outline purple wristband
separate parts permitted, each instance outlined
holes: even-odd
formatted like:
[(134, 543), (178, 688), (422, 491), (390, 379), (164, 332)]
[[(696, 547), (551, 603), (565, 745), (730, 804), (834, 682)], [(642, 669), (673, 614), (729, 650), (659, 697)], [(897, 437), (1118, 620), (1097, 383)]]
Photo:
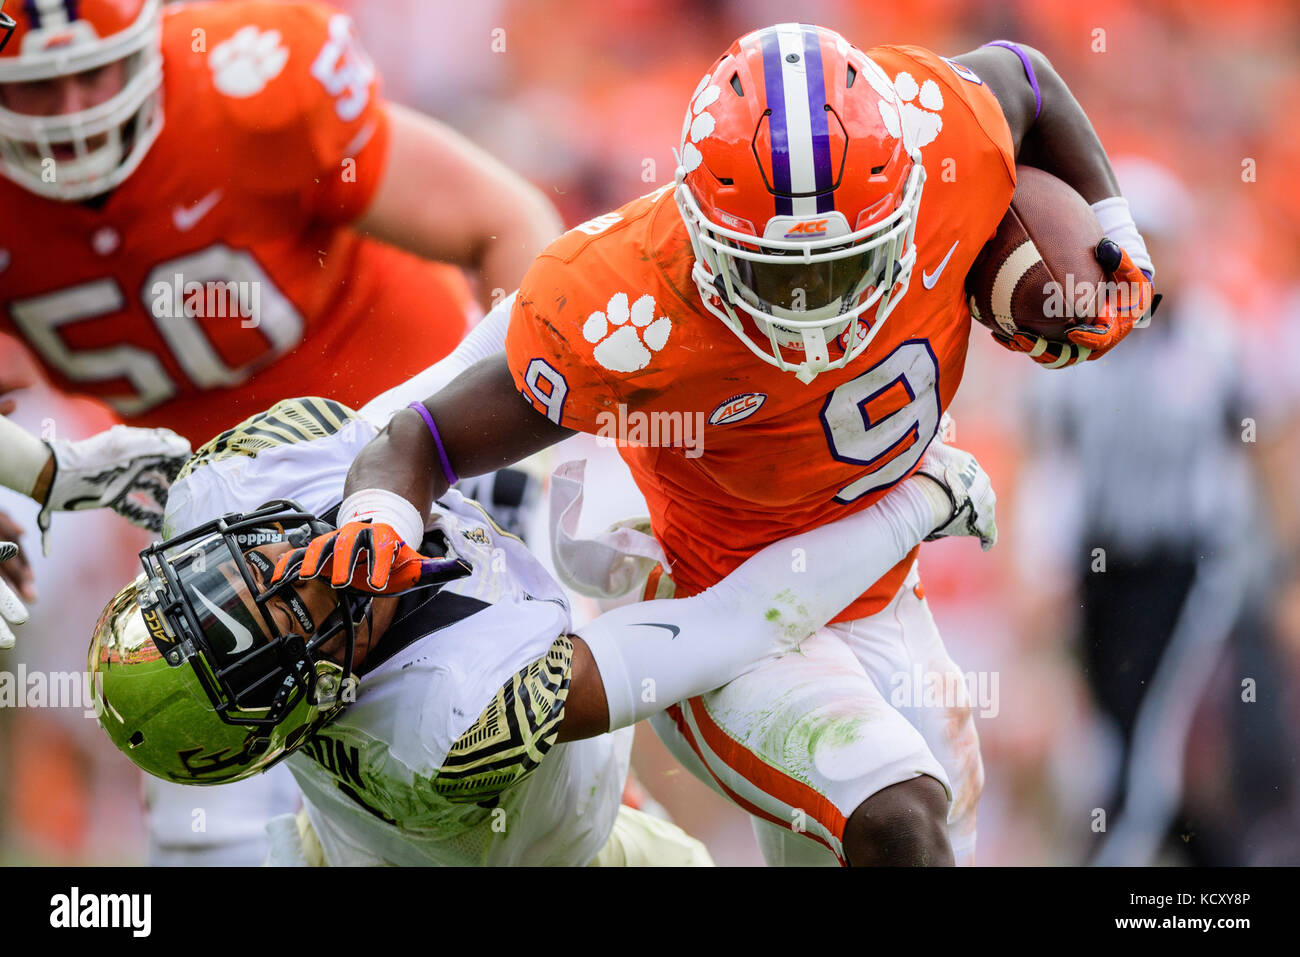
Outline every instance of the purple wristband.
[(451, 465), (437, 427), (430, 413), (423, 402), (416, 401), (409, 404), (408, 408), (414, 409), (421, 415), (435, 442), (444, 474), (451, 486), (457, 483), (458, 478)]
[(999, 46), (1010, 50), (1018, 55), (1035, 96), (1036, 107), (1035, 120), (1039, 117), (1041, 110), (1041, 93), (1033, 67), (1028, 56), (1020, 46), (1014, 42), (1003, 40), (997, 40), (983, 45), (986, 46)]

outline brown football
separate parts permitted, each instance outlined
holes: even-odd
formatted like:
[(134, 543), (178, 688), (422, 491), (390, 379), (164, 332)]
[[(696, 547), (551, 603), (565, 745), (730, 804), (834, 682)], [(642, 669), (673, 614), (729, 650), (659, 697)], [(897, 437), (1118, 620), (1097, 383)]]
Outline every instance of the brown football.
[(966, 279), (966, 292), (973, 317), (987, 327), (1010, 333), (1014, 328), (1055, 341), (1064, 341), (1065, 329), (1092, 316), (1097, 293), (1107, 279), (1093, 253), (1104, 234), (1094, 213), (1079, 192), (1058, 178), (1034, 167), (1017, 166), (1017, 183), (1011, 204), (996, 232), (978, 255)]

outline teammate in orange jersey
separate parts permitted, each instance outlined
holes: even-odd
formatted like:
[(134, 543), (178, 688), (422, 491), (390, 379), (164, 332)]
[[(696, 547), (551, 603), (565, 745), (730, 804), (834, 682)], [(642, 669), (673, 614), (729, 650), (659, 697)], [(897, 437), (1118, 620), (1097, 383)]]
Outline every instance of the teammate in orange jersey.
[[(0, 58), (0, 326), (27, 346), (57, 389), (102, 398), (127, 424), (170, 427), (196, 445), (286, 396), (312, 390), (356, 407), (432, 364), (460, 341), (478, 308), (461, 266), (479, 274), (483, 303), (516, 286), (535, 254), (561, 230), (558, 217), (538, 191), (444, 126), (381, 99), (376, 70), (355, 39), (349, 19), (318, 3), (247, 0), (162, 6), (158, 0), (28, 0), (10, 9), (18, 24)], [(31, 581), (11, 560), (9, 574), (22, 585)], [(218, 830), (210, 800), (206, 840)], [(253, 844), (260, 838), (257, 814), (249, 814)], [(20, 383), (0, 381), (0, 396)]]
[[(700, 592), (767, 542), (868, 506), (914, 469), (960, 383), (971, 326), (962, 280), (1010, 204), (1017, 157), (1061, 176), (1093, 204), (1108, 238), (1097, 249), (1103, 266), (1140, 293), (1129, 309), (1107, 308), (1071, 329), (1067, 345), (1014, 334), (998, 341), (1054, 367), (1102, 355), (1126, 334), (1151, 303), (1150, 262), (1089, 120), (1041, 53), (1014, 44), (996, 43), (950, 61), (918, 47), (878, 46), (862, 52), (828, 29), (784, 23), (746, 35), (717, 61), (692, 95), (683, 129), (675, 184), (580, 226), (551, 245), (528, 272), (516, 299), (504, 360), (487, 360), (419, 408), (399, 415), (353, 466), (348, 501), (380, 502), (386, 490), (403, 496), (371, 520), (418, 530), (418, 514), (456, 475), (498, 467), (579, 429), (643, 442), (659, 423), (659, 442), (622, 451), (645, 497), (678, 594)], [(947, 863), (972, 859), (982, 766), (965, 684), (934, 628), (912, 553), (794, 655), (764, 663), (720, 690), (677, 704), (654, 726), (685, 766), (751, 813), (765, 856), (772, 863)], [(335, 582), (363, 584), (355, 532), (347, 529), (316, 544)], [(815, 591), (819, 573), (792, 556), (791, 590)], [(638, 675), (627, 674), (627, 695), (643, 693)], [(685, 443), (685, 424), (696, 422), (704, 433)]]
[(15, 10), (19, 27), (0, 59), (0, 263), (0, 328), (14, 332), (34, 352), (57, 388), (101, 397), (132, 425), (163, 425), (199, 442), (306, 384), (357, 405), (446, 355), (464, 333), (473, 298), (458, 269), (421, 259), (444, 260), (479, 272), (486, 302), (494, 289), (513, 290), (531, 259), (560, 229), (557, 216), (537, 191), (447, 128), (381, 99), (375, 69), (353, 35), (350, 19), (316, 3), (229, 2), (188, 4), (162, 9), (157, 0), (32, 0)]

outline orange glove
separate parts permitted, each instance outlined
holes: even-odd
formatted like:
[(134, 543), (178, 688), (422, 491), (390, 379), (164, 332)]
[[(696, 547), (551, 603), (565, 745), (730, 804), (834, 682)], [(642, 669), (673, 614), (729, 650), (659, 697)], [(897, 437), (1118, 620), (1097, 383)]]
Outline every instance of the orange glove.
[(417, 588), (441, 584), (470, 574), (473, 568), (462, 559), (454, 557), (427, 558), (405, 544), (391, 526), (382, 523), (350, 522), (336, 530), (318, 537), (305, 547), (285, 553), (278, 561), (272, 579), (275, 584), (291, 574), (304, 581), (322, 577), (328, 569), (331, 586), (337, 589), (347, 588), (378, 595), (395, 596)]
[(1089, 358), (1090, 350), (1065, 343), (1056, 342), (1022, 332), (1017, 332), (1012, 336), (1006, 336), (999, 332), (992, 332), (994, 339), (1009, 350), (1026, 354), (1036, 362), (1048, 368), (1061, 368), (1079, 363)]
[(1155, 295), (1151, 281), (1116, 243), (1104, 238), (1098, 245), (1094, 255), (1122, 295), (1100, 297), (1098, 315), (1090, 322), (1082, 322), (1070, 327), (1066, 334), (1069, 343), (1054, 342), (1022, 332), (1007, 336), (999, 332), (992, 333), (996, 341), (1012, 351), (1021, 352), (1048, 368), (1060, 368), (1098, 358), (1115, 346), (1142, 320), (1154, 314), (1162, 297)]

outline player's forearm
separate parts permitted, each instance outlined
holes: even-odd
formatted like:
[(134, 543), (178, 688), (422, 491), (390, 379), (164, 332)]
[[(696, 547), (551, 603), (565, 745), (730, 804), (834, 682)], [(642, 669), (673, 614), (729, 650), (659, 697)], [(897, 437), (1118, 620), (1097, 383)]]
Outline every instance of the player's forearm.
[[(348, 474), (344, 494), (349, 498), (370, 488), (394, 492), (412, 504), (424, 520), (428, 518), (431, 504), (459, 478), (484, 474), (511, 464), (572, 434), (536, 412), (519, 396), (502, 352), (482, 360), (423, 403), (432, 425), (414, 409), (399, 410), (381, 433), (359, 455)], [(381, 513), (371, 518), (399, 527)]]
[[(609, 725), (607, 731), (632, 724), (675, 702), (711, 690), (740, 675), (765, 657), (790, 650), (833, 618), (925, 538), (947, 516), (946, 492), (931, 497), (924, 489), (925, 477), (907, 479), (871, 508), (774, 544), (754, 555), (714, 587), (691, 598), (645, 602), (613, 609), (578, 631), (578, 636), (592, 652), (597, 680), (571, 684), (569, 700), (586, 695), (604, 695)], [(583, 706), (588, 722), (601, 711)]]
[(1107, 238), (1117, 243), (1150, 279), (1155, 270), (1144, 241), (1135, 224), (1108, 157), (1088, 117), (1063, 80), (1042, 53), (1025, 48), (1030, 70), (1037, 79), (1041, 98), (1041, 110), (1023, 138), (1019, 161), (1051, 173), (1071, 186), (1090, 204)]
[[(395, 414), (381, 432), (359, 454), (349, 470), (345, 484), (345, 507), (354, 501), (354, 496), (369, 490), (386, 490), (402, 497), (418, 512), (421, 523), (427, 521), (433, 502), (451, 487), (438, 464), (437, 451), (430, 433), (419, 415), (411, 409), (402, 409)], [(375, 515), (372, 520), (383, 521), (402, 531), (409, 531), (397, 524), (393, 516)], [(340, 523), (346, 520), (341, 510)]]
[(463, 136), (431, 118), (389, 102), (383, 106), (389, 120), (390, 142), (384, 175), (369, 208), (357, 222), (358, 229), (428, 259), (455, 263), (478, 274), (482, 281), (481, 298), (486, 309), (505, 291), (516, 288), (536, 255), (561, 233), (563, 223), (543, 192)]

